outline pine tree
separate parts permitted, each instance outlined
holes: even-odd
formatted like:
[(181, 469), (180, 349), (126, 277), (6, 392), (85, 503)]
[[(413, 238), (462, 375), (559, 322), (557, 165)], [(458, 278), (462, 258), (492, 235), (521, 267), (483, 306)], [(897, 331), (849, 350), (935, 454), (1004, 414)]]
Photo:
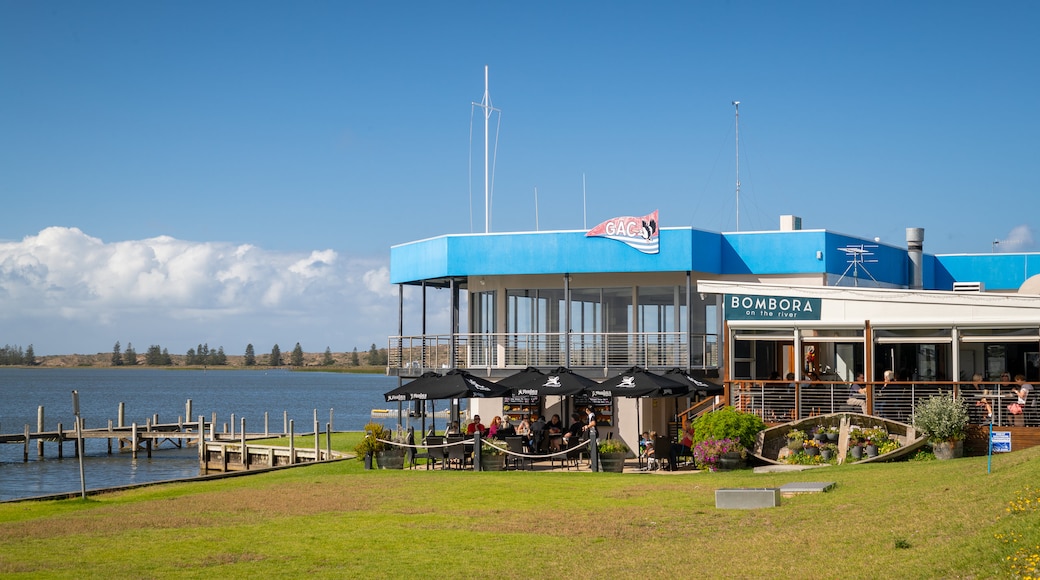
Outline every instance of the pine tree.
[(351, 358), (350, 362), (351, 366), (360, 366), (360, 360), (358, 351), (356, 346), (354, 347)]
[(198, 364), (196, 352), (194, 348), (189, 348), (186, 354), (185, 361), (185, 365), (192, 366)]
[(301, 346), (299, 342), (297, 342), (291, 354), (290, 360), (290, 364), (296, 367), (300, 367), (304, 365), (304, 354)]
[(172, 366), (173, 364), (172, 358), (165, 347), (162, 350), (162, 364), (165, 366)]
[(367, 361), (367, 365), (371, 366), (375, 366), (379, 365), (379, 353), (376, 344), (372, 343), (368, 354)]
[(249, 343), (246, 347), (244, 357), (244, 366), (256, 366), (256, 361), (253, 344)]
[(211, 356), (212, 363), (210, 364), (221, 366), (227, 365), (227, 358), (222, 345)]
[(116, 340), (111, 357), (111, 366), (122, 366), (123, 362), (121, 351), (121, 346), (118, 340), (117, 342)]
[(136, 366), (138, 363), (137, 358), (137, 354), (132, 345), (129, 341), (126, 348), (124, 351), (124, 364), (130, 366)]
[(327, 347), (325, 351), (324, 356), (322, 362), (322, 366), (333, 366), (335, 363), (330, 347)]
[(36, 362), (35, 357), (33, 346), (31, 343), (26, 349), (24, 355), (24, 364), (30, 366), (35, 366)]
[(269, 366), (281, 366), (282, 364), (281, 353), (278, 344), (275, 344), (272, 349), (269, 358), (268, 362)]
[(162, 352), (159, 345), (151, 345), (148, 349), (145, 358), (146, 365), (153, 366), (158, 366), (162, 365)]

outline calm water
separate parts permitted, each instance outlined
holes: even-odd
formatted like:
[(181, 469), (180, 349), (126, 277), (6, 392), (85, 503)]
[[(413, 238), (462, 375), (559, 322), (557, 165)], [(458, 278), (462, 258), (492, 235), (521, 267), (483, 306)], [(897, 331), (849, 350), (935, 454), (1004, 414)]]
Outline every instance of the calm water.
[[(135, 422), (142, 426), (157, 413), (160, 423), (175, 422), (186, 413), (186, 400), (192, 399), (192, 421), (203, 415), (208, 422), (216, 412), (218, 431), (235, 416), (236, 433), (245, 417), (247, 432), (263, 432), (265, 411), (272, 436), (283, 432), (283, 413), (287, 413), (298, 433), (312, 431), (315, 409), (323, 432), (332, 412), (333, 430), (361, 430), (369, 420), (372, 408), (386, 408), (383, 393), (397, 387), (397, 378), (379, 375), (251, 370), (200, 371), (143, 369), (0, 369), (0, 433), (22, 433), (26, 424), (36, 432), (38, 406), (44, 406), (45, 430), (55, 430), (59, 421), (67, 428), (73, 427), (72, 390), (79, 391), (80, 410), (87, 428), (107, 426), (110, 419), (116, 424), (119, 402), (125, 403), (125, 425)], [(199, 474), (196, 448), (153, 450), (153, 457), (147, 460), (142, 452), (134, 462), (127, 453), (108, 455), (106, 440), (85, 440), (85, 477), (88, 489), (195, 476)], [(0, 445), (0, 500), (76, 491), (80, 489), (78, 462), (74, 456), (74, 444), (66, 442), (63, 459), (58, 461), (56, 443), (45, 444), (45, 460), (38, 460), (35, 441), (30, 446), (30, 461), (23, 463), (23, 445)]]

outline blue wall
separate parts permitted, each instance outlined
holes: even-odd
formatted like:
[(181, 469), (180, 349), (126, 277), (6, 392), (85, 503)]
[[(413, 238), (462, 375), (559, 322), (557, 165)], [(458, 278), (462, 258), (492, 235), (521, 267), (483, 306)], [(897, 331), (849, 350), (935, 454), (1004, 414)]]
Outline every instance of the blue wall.
[[(857, 245), (875, 245), (863, 267), (879, 282), (899, 286), (909, 286), (910, 262), (905, 249), (845, 235), (819, 230), (732, 233), (722, 234), (687, 228), (667, 228), (660, 231), (660, 254), (644, 254), (620, 242), (603, 238), (586, 238), (584, 231), (449, 235), (391, 247), (391, 282), (395, 284), (462, 276), (585, 273), (668, 272), (692, 271), (720, 275), (756, 275), (829, 274), (840, 277), (849, 267), (849, 256), (838, 248)], [(926, 256), (923, 261), (924, 288), (950, 291), (955, 281), (981, 281), (989, 291), (1017, 289), (1026, 278), (1040, 273), (1040, 254), (989, 254)], [(859, 280), (869, 280), (870, 276), (860, 270)]]

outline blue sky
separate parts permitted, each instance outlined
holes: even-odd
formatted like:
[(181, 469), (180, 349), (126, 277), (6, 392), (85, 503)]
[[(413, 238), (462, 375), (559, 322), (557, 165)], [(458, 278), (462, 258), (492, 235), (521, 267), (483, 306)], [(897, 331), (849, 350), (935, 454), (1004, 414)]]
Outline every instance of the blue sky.
[(33, 346), (39, 354), (107, 351), (116, 340), (182, 352), (203, 341), (238, 354), (251, 342), (260, 352), (300, 342), (308, 351), (364, 349), (396, 332), (396, 290), (385, 281), (390, 245), (442, 234), (483, 231), (483, 118), (470, 106), (483, 95), (483, 66), (489, 65), (492, 104), (501, 110), (491, 224), (494, 231), (581, 228), (614, 216), (660, 212), (661, 225), (735, 231), (734, 100), (740, 100), (741, 230), (776, 229), (780, 214), (800, 215), (804, 225), (903, 244), (905, 227), (924, 227), (929, 253), (989, 252), (1034, 250), (1039, 114), (1036, 106), (1040, 7), (1030, 2), (739, 3), (735, 2), (586, 3), (276, 2), (58, 2), (0, 2), (0, 243), (0, 342)]

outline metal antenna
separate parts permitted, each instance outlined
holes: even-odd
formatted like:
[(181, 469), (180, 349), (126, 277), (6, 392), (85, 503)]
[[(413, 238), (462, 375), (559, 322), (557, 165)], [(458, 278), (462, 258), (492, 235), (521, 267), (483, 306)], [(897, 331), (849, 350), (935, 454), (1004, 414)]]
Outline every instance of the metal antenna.
[(735, 132), (736, 136), (735, 140), (736, 160), (736, 231), (740, 231), (739, 209), (740, 197), (739, 159), (739, 107), (740, 101), (733, 101), (732, 103), (735, 108)]
[(496, 111), (502, 113), (499, 109), (494, 108), (491, 103), (488, 85), (488, 66), (485, 64), (485, 89), (482, 101), (479, 103), (473, 102), (472, 105), (484, 109), (484, 134), (485, 196), (485, 233), (489, 233), (490, 227), (489, 183), (489, 122), (492, 112)]
[(877, 245), (860, 245), (851, 245), (838, 249), (846, 253), (849, 260), (849, 264), (839, 279), (835, 282), (835, 286), (839, 285), (850, 269), (853, 271), (854, 284), (858, 287), (858, 270), (861, 266), (864, 271), (880, 288), (880, 284), (865, 267), (865, 263), (878, 263), (877, 259), (866, 259), (866, 257), (875, 255), (867, 248), (877, 248)]

